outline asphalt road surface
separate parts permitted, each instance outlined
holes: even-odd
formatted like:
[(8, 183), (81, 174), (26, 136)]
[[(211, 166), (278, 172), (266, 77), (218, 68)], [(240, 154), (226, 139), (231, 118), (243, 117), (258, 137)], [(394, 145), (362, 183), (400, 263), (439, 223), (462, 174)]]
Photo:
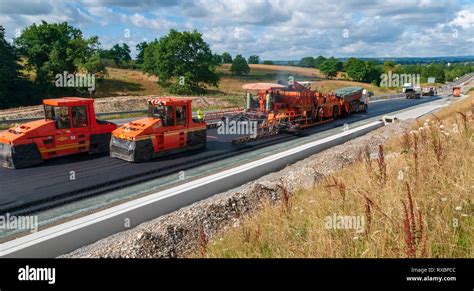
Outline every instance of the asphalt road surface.
[[(92, 155), (84, 154), (47, 160), (43, 164), (29, 168), (14, 170), (0, 167), (0, 213), (39, 210), (45, 205), (53, 205), (52, 201), (60, 201), (66, 202), (124, 187), (206, 163), (272, 144), (297, 137), (286, 135), (281, 135), (239, 146), (232, 145), (231, 140), (236, 136), (218, 135), (216, 129), (208, 129), (208, 147), (203, 150), (172, 155), (142, 163), (131, 163), (104, 155)], [(396, 99), (371, 103), (368, 112), (355, 114), (315, 128), (307, 130), (304, 134), (310, 134), (322, 131), (349, 123), (407, 108), (438, 99), (440, 97), (425, 97), (421, 99)], [(76, 180), (70, 180), (72, 172), (73, 170)]]

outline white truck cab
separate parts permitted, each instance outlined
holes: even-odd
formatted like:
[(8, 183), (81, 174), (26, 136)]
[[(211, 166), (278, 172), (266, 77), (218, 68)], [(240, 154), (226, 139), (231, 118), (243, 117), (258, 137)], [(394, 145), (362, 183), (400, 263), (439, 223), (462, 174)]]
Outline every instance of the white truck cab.
[(402, 92), (405, 93), (406, 93), (407, 90), (413, 90), (413, 85), (410, 83), (406, 83), (403, 85)]

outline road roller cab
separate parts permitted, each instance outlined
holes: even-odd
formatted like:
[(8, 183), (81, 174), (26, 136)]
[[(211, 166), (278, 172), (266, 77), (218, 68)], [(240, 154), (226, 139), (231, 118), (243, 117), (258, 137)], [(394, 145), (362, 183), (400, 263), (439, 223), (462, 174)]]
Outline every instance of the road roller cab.
[(191, 106), (192, 100), (188, 99), (162, 98), (148, 100), (148, 117), (143, 119), (130, 122), (115, 130), (112, 134), (112, 138), (110, 144), (110, 156), (133, 162), (143, 162), (167, 154), (203, 148), (206, 146), (207, 138), (207, 127), (206, 123), (192, 117), (192, 110)]
[(108, 152), (111, 133), (118, 126), (109, 122), (97, 120), (95, 114), (93, 103), (93, 99), (74, 97), (64, 97), (56, 99), (47, 99), (43, 100), (45, 117), (44, 119), (18, 125), (0, 133), (0, 165), (9, 168), (22, 168), (41, 163), (47, 159), (85, 152), (94, 153)]

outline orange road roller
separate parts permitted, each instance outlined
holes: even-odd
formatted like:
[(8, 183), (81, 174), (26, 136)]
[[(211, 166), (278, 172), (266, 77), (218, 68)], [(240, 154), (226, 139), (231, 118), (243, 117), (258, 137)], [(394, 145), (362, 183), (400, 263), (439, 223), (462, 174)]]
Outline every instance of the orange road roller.
[(113, 131), (110, 143), (110, 156), (132, 162), (144, 162), (165, 155), (191, 150), (196, 150), (206, 147), (207, 139), (207, 124), (201, 120), (195, 119), (192, 117), (191, 99), (169, 98), (148, 99), (148, 117), (143, 119), (130, 122)]
[(107, 152), (109, 147), (111, 132), (118, 127), (113, 123), (97, 120), (95, 115), (93, 99), (74, 97), (65, 97), (54, 99), (43, 99), (45, 119), (34, 121), (18, 125), (0, 133), (0, 165), (9, 168), (22, 168), (42, 163), (46, 159), (81, 153), (87, 153), (91, 154)]

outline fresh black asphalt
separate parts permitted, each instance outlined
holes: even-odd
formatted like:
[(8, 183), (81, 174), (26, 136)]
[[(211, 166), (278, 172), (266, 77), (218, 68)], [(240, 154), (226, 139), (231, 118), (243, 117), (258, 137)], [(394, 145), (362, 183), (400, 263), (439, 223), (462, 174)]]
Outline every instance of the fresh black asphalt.
[[(167, 156), (143, 163), (131, 163), (110, 157), (106, 155), (91, 155), (83, 154), (49, 160), (40, 165), (24, 169), (9, 169), (0, 167), (0, 213), (11, 212), (37, 205), (46, 204), (57, 199), (74, 200), (85, 196), (96, 195), (118, 187), (122, 187), (179, 171), (194, 166), (261, 147), (291, 138), (298, 138), (291, 136), (277, 136), (256, 142), (237, 146), (231, 144), (232, 136), (217, 134), (216, 129), (208, 129), (208, 148), (195, 152), (189, 152)], [(306, 131), (305, 134), (311, 134), (372, 117), (381, 115), (407, 108), (438, 99), (438, 97), (427, 97), (420, 99), (396, 99), (371, 103), (367, 113), (358, 113)], [(70, 179), (74, 172), (75, 180)]]

